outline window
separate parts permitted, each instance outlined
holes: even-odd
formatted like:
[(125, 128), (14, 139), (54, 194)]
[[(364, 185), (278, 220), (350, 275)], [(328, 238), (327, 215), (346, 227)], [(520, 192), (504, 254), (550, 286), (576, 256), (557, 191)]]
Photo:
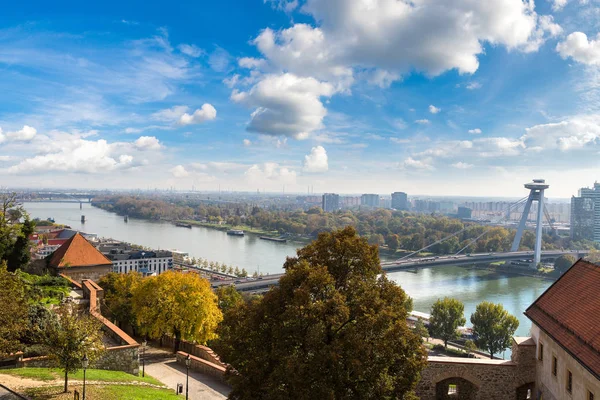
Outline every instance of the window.
[(557, 376), (557, 359), (554, 355), (553, 357), (552, 364), (552, 374), (555, 376)]
[(544, 349), (543, 343), (540, 342), (539, 344), (538, 353), (538, 360), (543, 361), (543, 347)]
[(572, 372), (567, 370), (567, 377), (566, 388), (567, 392), (572, 393)]
[(448, 387), (448, 395), (456, 395), (458, 393), (457, 389), (457, 385), (453, 384), (450, 384)]
[(594, 400), (594, 394), (590, 391), (588, 391), (587, 400)]

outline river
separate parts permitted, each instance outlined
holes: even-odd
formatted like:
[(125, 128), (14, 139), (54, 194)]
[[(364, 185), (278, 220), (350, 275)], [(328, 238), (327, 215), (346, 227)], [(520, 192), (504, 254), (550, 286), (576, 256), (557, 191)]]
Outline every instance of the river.
[[(260, 240), (257, 235), (247, 234), (243, 237), (228, 236), (225, 232), (203, 227), (181, 228), (167, 222), (157, 222), (130, 218), (126, 224), (122, 217), (87, 204), (80, 211), (78, 203), (24, 203), (25, 209), (34, 217), (45, 219), (51, 216), (58, 223), (69, 225), (74, 229), (158, 249), (176, 249), (188, 252), (191, 257), (201, 257), (210, 261), (216, 261), (244, 268), (251, 273), (258, 270), (262, 273), (281, 273), (286, 256), (294, 255), (297, 247), (302, 247), (301, 242), (278, 243)], [(429, 312), (430, 307), (438, 298), (446, 296), (457, 298), (465, 304), (465, 316), (469, 325), (469, 318), (477, 304), (485, 300), (502, 304), (508, 311), (519, 319), (520, 325), (516, 334), (520, 336), (528, 336), (531, 323), (522, 313), (552, 282), (541, 279), (498, 273), (492, 271), (443, 266), (443, 267), (421, 269), (414, 272), (405, 271), (389, 273), (388, 276), (402, 286), (405, 291), (414, 299), (414, 310)], [(83, 225), (80, 221), (81, 215), (85, 215), (86, 221)]]

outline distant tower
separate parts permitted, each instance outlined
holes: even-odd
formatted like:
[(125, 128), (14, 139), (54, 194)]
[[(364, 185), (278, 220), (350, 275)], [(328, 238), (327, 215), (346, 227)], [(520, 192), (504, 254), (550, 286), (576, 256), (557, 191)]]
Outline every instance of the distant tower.
[(537, 266), (541, 259), (542, 233), (542, 219), (544, 212), (544, 191), (549, 188), (544, 179), (534, 179), (533, 182), (525, 184), (525, 188), (531, 190), (523, 212), (511, 249), (511, 252), (518, 251), (519, 246), (523, 233), (530, 210), (533, 201), (538, 201), (536, 228), (536, 238), (534, 254), (534, 266)]

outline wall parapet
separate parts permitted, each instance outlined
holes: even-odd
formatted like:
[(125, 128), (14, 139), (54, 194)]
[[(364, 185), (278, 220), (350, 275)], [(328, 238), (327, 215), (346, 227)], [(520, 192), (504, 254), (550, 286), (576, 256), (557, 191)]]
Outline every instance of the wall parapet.
[(177, 362), (182, 365), (186, 366), (185, 361), (189, 355), (191, 362), (190, 368), (197, 371), (202, 373), (216, 378), (224, 382), (225, 382), (225, 377), (226, 367), (211, 362), (182, 351), (178, 351), (176, 354)]

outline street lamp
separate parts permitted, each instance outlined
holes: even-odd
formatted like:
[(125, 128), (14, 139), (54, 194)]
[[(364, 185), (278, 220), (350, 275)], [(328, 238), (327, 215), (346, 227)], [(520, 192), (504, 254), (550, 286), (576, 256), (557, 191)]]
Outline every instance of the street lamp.
[(87, 355), (84, 355), (83, 359), (82, 360), (82, 366), (84, 371), (83, 380), (83, 400), (85, 400), (86, 396), (86, 369), (88, 368), (89, 362)]
[(189, 382), (189, 370), (191, 363), (191, 358), (189, 354), (188, 354), (185, 360), (186, 368), (186, 400), (188, 400)]
[(142, 368), (143, 366), (142, 376), (145, 377), (145, 350), (147, 345), (147, 341), (145, 339), (142, 343)]

